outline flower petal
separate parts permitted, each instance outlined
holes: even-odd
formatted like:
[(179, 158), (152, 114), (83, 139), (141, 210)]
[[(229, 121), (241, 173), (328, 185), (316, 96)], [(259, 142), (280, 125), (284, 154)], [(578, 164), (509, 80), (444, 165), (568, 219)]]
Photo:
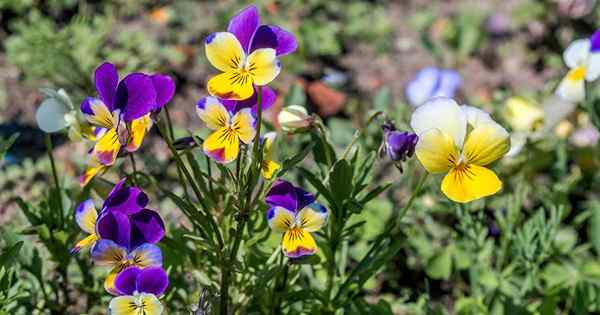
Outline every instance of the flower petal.
[(154, 244), (159, 242), (165, 235), (165, 226), (163, 221), (158, 212), (148, 209), (145, 209), (130, 216), (131, 228), (131, 233), (130, 248), (135, 248), (145, 243), (149, 243)]
[(478, 108), (471, 106), (466, 105), (462, 105), (461, 108), (466, 115), (468, 124), (472, 129), (483, 123), (494, 122), (489, 113), (486, 112)]
[(110, 301), (109, 306), (109, 311), (110, 315), (138, 315), (140, 314), (138, 310), (137, 301), (137, 297), (130, 295), (121, 296), (115, 297)]
[(118, 273), (114, 281), (114, 286), (117, 292), (122, 295), (132, 295), (137, 290), (136, 281), (139, 276), (142, 272), (142, 269), (137, 266), (129, 266)]
[(246, 69), (252, 76), (253, 83), (259, 86), (262, 86), (268, 84), (277, 77), (281, 69), (280, 63), (276, 56), (276, 51), (271, 48), (261, 48), (253, 51), (248, 57)]
[(116, 267), (122, 264), (127, 258), (127, 251), (125, 247), (119, 245), (111, 240), (107, 239), (102, 239), (97, 241), (95, 245), (91, 251), (91, 257), (95, 264), (99, 266), (107, 266)]
[(128, 216), (118, 211), (103, 211), (98, 218), (96, 227), (97, 233), (101, 238), (111, 240), (123, 247), (129, 248), (131, 233), (131, 227)]
[(87, 199), (78, 205), (75, 211), (75, 219), (79, 227), (84, 231), (89, 234), (95, 233), (95, 227), (98, 214), (92, 199)]
[(265, 198), (265, 202), (272, 207), (279, 206), (294, 212), (303, 208), (315, 201), (315, 197), (310, 193), (298, 187), (293, 186), (292, 184), (284, 180), (277, 180), (270, 189)]
[(255, 127), (254, 129), (255, 120), (249, 108), (245, 108), (236, 113), (232, 119), (232, 124), (231, 128), (236, 131), (237, 135), (242, 142), (248, 144), (254, 139), (256, 132)]
[(155, 74), (150, 76), (156, 93), (156, 99), (154, 108), (151, 110), (154, 111), (158, 110), (161, 108), (171, 100), (175, 92), (175, 84), (173, 80), (170, 76), (166, 75), (159, 74)]
[(405, 92), (407, 98), (409, 102), (413, 106), (417, 106), (421, 105), (431, 98), (439, 86), (441, 74), (441, 72), (439, 69), (432, 67), (428, 67), (419, 71), (416, 76), (406, 87)]
[(484, 167), (472, 164), (468, 164), (460, 168), (453, 168), (443, 179), (441, 188), (443, 193), (450, 199), (456, 202), (465, 203), (494, 194), (502, 188), (502, 183), (493, 171)]
[(269, 226), (275, 231), (283, 233), (289, 229), (293, 225), (295, 218), (295, 213), (292, 211), (282, 207), (277, 206), (270, 208), (267, 212), (267, 218)]
[(581, 72), (581, 68), (574, 68), (562, 79), (557, 88), (556, 93), (559, 97), (567, 101), (576, 103), (585, 100), (585, 85), (584, 76)]
[(430, 173), (434, 174), (439, 173), (445, 173), (457, 163), (459, 158), (459, 153), (455, 146), (452, 138), (436, 129), (432, 129), (420, 135), (415, 151), (418, 159), (426, 170)]
[(81, 103), (80, 108), (85, 117), (90, 123), (103, 128), (109, 129), (113, 128), (117, 126), (117, 120), (114, 116), (110, 108), (108, 108), (106, 104), (99, 99), (93, 98), (88, 97)]
[(66, 105), (62, 102), (54, 98), (48, 98), (43, 101), (40, 105), (36, 112), (35, 116), (38, 127), (42, 130), (47, 133), (51, 133), (59, 131), (67, 127), (69, 124), (65, 118), (65, 116), (70, 112)]
[(456, 91), (459, 87), (461, 83), (461, 78), (459, 73), (453, 70), (440, 70), (440, 80), (437, 88), (431, 97), (449, 97), (451, 98), (455, 96)]
[(168, 277), (165, 271), (162, 267), (148, 267), (143, 269), (136, 279), (136, 287), (138, 292), (145, 293), (150, 293), (159, 296), (163, 294), (168, 286), (169, 282)]
[(218, 33), (213, 33), (208, 36), (205, 41), (205, 52), (208, 60), (214, 67), (223, 72), (226, 72), (239, 69), (245, 60), (246, 56), (240, 42), (233, 33), (225, 32), (216, 32)]
[(276, 172), (281, 168), (280, 164), (277, 163), (271, 160), (267, 160), (263, 159), (261, 167), (261, 173), (264, 179), (268, 180), (272, 179), (275, 173)]
[(148, 204), (149, 200), (147, 195), (138, 187), (131, 187), (126, 185), (124, 177), (115, 185), (105, 200), (102, 207), (104, 211), (116, 211), (127, 215), (139, 212)]
[(231, 19), (227, 31), (235, 35), (235, 36), (239, 41), (245, 52), (247, 52), (249, 48), (256, 31), (260, 24), (260, 16), (257, 7), (252, 5), (245, 8), (233, 17)]
[(136, 266), (144, 268), (150, 266), (162, 266), (163, 257), (160, 249), (157, 245), (146, 243), (137, 247), (128, 255), (130, 260), (134, 262)]
[(157, 94), (151, 77), (142, 73), (133, 73), (126, 76), (118, 85), (115, 100), (115, 108), (120, 109), (123, 115), (123, 120), (128, 123), (147, 114), (156, 107)]
[(283, 236), (282, 244), (282, 248), (284, 253), (287, 257), (294, 258), (298, 258), (304, 256), (311, 255), (315, 253), (317, 249), (315, 240), (310, 233), (304, 230), (299, 228), (295, 228), (286, 231)]
[(108, 167), (97, 162), (95, 158), (92, 158), (92, 161), (81, 176), (80, 176), (79, 180), (80, 184), (82, 187), (86, 185), (98, 174), (100, 174), (104, 172), (108, 169)]
[(114, 110), (113, 104), (119, 78), (119, 76), (116, 68), (112, 63), (105, 62), (95, 70), (95, 81), (96, 89), (100, 98), (106, 105), (110, 111)]
[(600, 77), (600, 51), (595, 53), (590, 54), (590, 55), (586, 69), (586, 79), (589, 83), (590, 82), (594, 81)]
[(580, 39), (574, 41), (567, 47), (563, 53), (563, 58), (566, 64), (570, 68), (575, 68), (584, 65), (587, 61), (590, 51), (591, 43), (589, 39)]
[[(255, 113), (257, 112), (259, 104), (258, 103), (258, 96), (257, 87), (254, 87), (254, 93), (249, 99), (234, 102), (234, 103), (230, 111), (234, 112), (234, 113), (244, 108), (252, 108), (252, 112)], [(263, 112), (271, 107), (275, 103), (277, 99), (277, 95), (275, 91), (268, 86), (262, 86), (262, 93), (261, 100), (262, 108)]]
[(489, 122), (480, 125), (471, 131), (465, 143), (463, 154), (467, 163), (483, 166), (490, 164), (503, 156), (510, 150), (510, 134), (501, 126), (494, 122)]
[(453, 139), (453, 144), (460, 148), (462, 148), (467, 129), (467, 116), (453, 99), (440, 97), (432, 99), (417, 108), (413, 114), (410, 122), (411, 126), (417, 135), (421, 138), (421, 134), (432, 129), (437, 129), (442, 133)]
[(215, 76), (210, 79), (207, 84), (207, 89), (211, 95), (215, 96), (222, 99), (237, 100), (244, 100), (250, 98), (254, 92), (253, 83), (250, 74), (243, 74), (237, 70), (230, 70), (232, 71), (225, 72)]
[(98, 237), (94, 232), (83, 239), (77, 242), (70, 250), (70, 254), (76, 254), (82, 249), (87, 247), (94, 246), (96, 242), (99, 238)]
[(225, 127), (229, 126), (230, 122), (230, 115), (228, 111), (225, 107), (220, 100), (214, 97), (205, 97), (198, 103), (196, 111), (199, 117), (206, 125), (209, 129), (216, 130)]
[(315, 202), (300, 210), (296, 216), (296, 221), (301, 224), (301, 228), (309, 232), (314, 232), (320, 229), (327, 222), (328, 216), (328, 210), (322, 205), (316, 202)]
[(120, 271), (121, 271), (123, 267), (124, 266), (120, 265), (112, 269), (108, 275), (106, 277), (104, 283), (104, 287), (107, 292), (113, 295), (119, 295), (120, 293), (116, 287), (115, 285), (116, 279)]
[(149, 315), (160, 315), (163, 313), (164, 307), (161, 303), (160, 301), (155, 295), (151, 294), (142, 293), (140, 296), (141, 303), (143, 306), (143, 310), (140, 314)]
[(235, 131), (228, 127), (224, 127), (214, 132), (207, 138), (205, 140), (203, 144), (203, 151), (211, 158), (220, 163), (226, 164), (236, 159), (239, 153), (240, 140), (238, 135)]
[(151, 128), (152, 124), (152, 119), (150, 118), (150, 114), (148, 114), (132, 121), (130, 129), (130, 136), (126, 148), (128, 152), (134, 152), (138, 150), (145, 136), (147, 131)]
[(114, 164), (118, 154), (121, 147), (121, 143), (120, 143), (116, 128), (110, 128), (98, 141), (94, 147), (94, 152), (96, 160), (100, 163), (104, 165), (110, 165)]
[(262, 25), (257, 30), (253, 39), (250, 51), (263, 48), (270, 48), (275, 49), (277, 56), (293, 53), (297, 49), (298, 45), (295, 36), (291, 33), (275, 25)]

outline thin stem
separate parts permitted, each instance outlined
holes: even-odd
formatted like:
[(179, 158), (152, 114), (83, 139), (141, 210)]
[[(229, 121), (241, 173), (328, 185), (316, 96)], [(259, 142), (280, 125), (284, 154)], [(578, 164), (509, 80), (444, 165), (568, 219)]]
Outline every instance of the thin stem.
[(289, 269), (289, 264), (282, 259), (283, 266), (279, 267), (283, 269), (283, 277), (280, 282), (275, 284), (273, 293), (274, 295), (272, 309), (271, 314), (274, 315), (282, 314), (281, 303), (281, 298), (284, 294), (285, 296), (287, 281), (288, 283)]
[(50, 160), (51, 165), (51, 169), (55, 185), (55, 188), (58, 194), (58, 200), (60, 209), (59, 216), (59, 220), (61, 227), (64, 226), (64, 211), (62, 199), (62, 193), (58, 177), (57, 172), (55, 161), (53, 154), (53, 147), (52, 140), (50, 134), (46, 133), (45, 136), (45, 140), (47, 149), (47, 153)]
[(351, 150), (351, 148), (355, 145), (357, 141), (364, 132), (369, 126), (373, 120), (383, 113), (382, 111), (378, 111), (376, 112), (370, 116), (365, 125), (365, 127), (360, 129), (356, 131), (353, 138), (351, 142), (346, 148), (343, 154), (341, 159), (346, 159)]
[(137, 180), (137, 169), (135, 159), (132, 152), (130, 152), (129, 155), (131, 162), (133, 173), (132, 180), (134, 185), (139, 186)]

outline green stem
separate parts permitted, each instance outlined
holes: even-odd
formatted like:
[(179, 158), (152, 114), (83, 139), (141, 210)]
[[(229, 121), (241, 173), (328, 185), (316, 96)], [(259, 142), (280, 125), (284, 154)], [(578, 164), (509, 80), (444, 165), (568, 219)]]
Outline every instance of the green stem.
[(338, 299), (348, 286), (349, 286), (357, 271), (362, 270), (364, 266), (371, 257), (371, 255), (378, 250), (385, 239), (389, 237), (394, 237), (391, 233), (402, 218), (406, 215), (407, 211), (411, 208), (414, 201), (421, 190), (429, 174), (427, 173), (421, 176), (406, 205), (398, 212), (392, 215), (392, 217), (387, 220), (389, 223), (386, 228), (375, 240), (366, 255), (362, 258), (357, 267), (352, 270), (349, 275), (341, 286), (336, 295), (334, 301)]
[(133, 175), (132, 178), (133, 183), (135, 186), (139, 186), (137, 180), (137, 169), (135, 159), (133, 155), (134, 154), (130, 152), (129, 155), (131, 162), (133, 172), (132, 175)]
[(283, 275), (282, 280), (277, 283), (274, 287), (274, 291), (273, 293), (274, 297), (273, 300), (273, 304), (271, 312), (272, 315), (277, 315), (282, 314), (281, 303), (281, 296), (285, 295), (286, 287), (288, 281), (289, 271), (289, 264), (282, 259), (283, 266), (279, 267), (283, 269)]
[(52, 140), (50, 134), (46, 133), (45, 136), (45, 140), (47, 149), (47, 153), (50, 160), (51, 165), (51, 169), (55, 185), (55, 188), (58, 194), (58, 200), (60, 209), (59, 216), (59, 220), (61, 227), (64, 226), (64, 211), (62, 199), (62, 193), (58, 177), (57, 172), (55, 161), (53, 154), (53, 147)]
[(365, 127), (360, 129), (356, 131), (351, 142), (346, 148), (343, 154), (341, 159), (346, 159), (351, 150), (351, 149), (356, 143), (360, 137), (369, 126), (375, 118), (384, 113), (382, 111), (378, 111), (376, 112), (370, 116), (365, 125)]

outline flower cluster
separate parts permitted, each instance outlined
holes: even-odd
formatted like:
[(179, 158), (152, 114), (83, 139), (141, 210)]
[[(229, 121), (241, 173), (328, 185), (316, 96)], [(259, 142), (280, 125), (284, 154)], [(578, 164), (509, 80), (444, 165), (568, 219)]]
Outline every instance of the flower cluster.
[(94, 77), (98, 98), (88, 97), (80, 104), (80, 110), (91, 124), (95, 126), (95, 144), (91, 151), (91, 156), (88, 168), (80, 179), (81, 184), (85, 185), (97, 174), (106, 170), (109, 166), (114, 164), (118, 154), (123, 147), (129, 152), (134, 152), (139, 148), (147, 131), (152, 127), (151, 113), (157, 112), (169, 102), (173, 96), (175, 89), (175, 84), (169, 76), (158, 74), (149, 75), (142, 73), (133, 73), (129, 74), (119, 81), (119, 75), (116, 68), (113, 64), (105, 62), (96, 69)]
[(105, 289), (111, 294), (117, 296), (110, 303), (110, 314), (118, 315), (133, 314), (142, 314), (157, 315), (162, 313), (163, 307), (158, 299), (164, 292), (168, 285), (168, 278), (166, 273), (162, 268), (162, 252), (156, 244), (162, 239), (165, 233), (165, 224), (157, 211), (145, 208), (149, 201), (148, 197), (140, 188), (127, 186), (124, 179), (118, 182), (105, 200), (99, 215), (91, 199), (82, 202), (75, 210), (75, 220), (80, 227), (88, 236), (76, 243), (71, 252), (76, 253), (85, 247), (91, 247), (90, 254), (94, 263), (99, 266), (108, 267), (110, 271), (104, 282)]

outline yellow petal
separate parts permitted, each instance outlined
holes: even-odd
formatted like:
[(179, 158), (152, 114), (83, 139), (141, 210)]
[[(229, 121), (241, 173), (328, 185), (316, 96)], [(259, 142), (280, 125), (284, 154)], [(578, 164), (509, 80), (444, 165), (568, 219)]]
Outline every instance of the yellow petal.
[(140, 314), (149, 315), (159, 315), (163, 313), (164, 308), (157, 297), (153, 294), (143, 293), (140, 295), (141, 309)]
[(281, 69), (279, 61), (276, 57), (276, 51), (271, 48), (261, 48), (263, 49), (258, 49), (251, 53), (248, 57), (246, 69), (252, 76), (254, 84), (260, 86), (268, 84), (276, 78)]
[(230, 71), (222, 73), (211, 78), (207, 84), (207, 89), (211, 95), (224, 99), (233, 100), (244, 100), (250, 98), (254, 92), (253, 83), (251, 75), (238, 70), (230, 70)]
[(230, 162), (236, 159), (239, 153), (240, 140), (237, 132), (231, 128), (227, 127), (224, 127), (212, 133), (203, 143), (203, 149), (206, 154), (217, 162), (225, 164)]
[(268, 180), (272, 179), (275, 172), (277, 172), (280, 168), (280, 164), (277, 163), (271, 160), (264, 160), (263, 158), (261, 169), (261, 173), (264, 179)]
[(295, 220), (295, 214), (294, 212), (279, 206), (276, 206), (269, 209), (267, 213), (267, 217), (268, 223), (271, 228), (272, 229), (277, 232), (286, 232), (294, 224)]
[(137, 150), (140, 146), (145, 136), (146, 132), (150, 129), (152, 125), (152, 121), (149, 114), (148, 114), (140, 118), (132, 121), (130, 130), (131, 132), (128, 143), (126, 148), (128, 152), (133, 152)]
[(84, 114), (84, 115), (89, 122), (95, 125), (108, 129), (116, 127), (117, 123), (117, 115), (113, 115), (113, 114), (109, 109), (101, 100), (97, 99), (92, 99), (94, 100), (90, 100), (90, 108), (93, 113), (92, 115)]
[(318, 230), (327, 222), (328, 216), (328, 212), (325, 207), (318, 203), (315, 202), (299, 211), (297, 215), (297, 221), (300, 222), (302, 229), (309, 232), (313, 232)]
[(82, 249), (84, 248), (93, 246), (99, 238), (96, 233), (89, 235), (85, 238), (79, 241), (75, 244), (71, 250), (71, 254), (77, 253)]
[(540, 108), (522, 98), (516, 97), (511, 97), (506, 101), (504, 113), (507, 121), (509, 122), (513, 130), (524, 131), (533, 131), (542, 126), (544, 119), (544, 111)]
[(585, 99), (585, 70), (581, 71), (582, 67), (570, 70), (566, 77), (561, 81), (558, 87), (556, 92), (559, 96), (565, 100), (572, 102), (579, 102)]
[(466, 160), (469, 164), (475, 164), (483, 166), (490, 164), (503, 156), (510, 150), (510, 137), (508, 132), (501, 126), (494, 122), (489, 122), (481, 124), (470, 132), (465, 143), (463, 153)]
[(220, 101), (216, 98), (212, 97), (206, 97), (206, 102), (204, 108), (197, 108), (197, 113), (199, 117), (206, 125), (209, 129), (216, 130), (228, 126), (230, 122), (230, 114)]
[(479, 199), (497, 193), (502, 187), (502, 183), (493, 171), (484, 167), (472, 164), (466, 164), (451, 170), (443, 179), (441, 187), (442, 192), (450, 199), (456, 202), (464, 203)]
[(254, 138), (256, 132), (254, 128), (254, 119), (249, 108), (245, 108), (236, 113), (232, 120), (232, 124), (231, 129), (235, 130), (240, 140), (247, 144), (249, 144)]
[(110, 315), (139, 315), (140, 313), (138, 310), (137, 300), (137, 296), (119, 296), (112, 299), (109, 304), (109, 311)]
[(300, 228), (294, 228), (285, 232), (282, 242), (282, 247), (283, 251), (286, 256), (291, 258), (295, 258), (307, 255), (313, 255), (316, 251), (316, 243), (314, 239), (310, 233)]
[(107, 292), (113, 295), (118, 295), (120, 294), (118, 290), (116, 288), (115, 283), (117, 275), (124, 269), (122, 266), (118, 266), (114, 268), (113, 268), (109, 274), (105, 279), (104, 283), (104, 287)]
[(112, 165), (115, 161), (121, 146), (117, 132), (117, 128), (113, 128), (106, 131), (106, 132), (99, 140), (96, 144), (94, 148), (94, 154), (96, 159), (100, 164), (107, 165)]
[(88, 167), (83, 174), (79, 177), (80, 184), (82, 187), (86, 185), (98, 174), (105, 172), (108, 168), (107, 166), (103, 165), (100, 164), (96, 162), (96, 164)]
[(459, 153), (455, 146), (452, 138), (437, 129), (433, 129), (421, 134), (416, 149), (416, 156), (423, 166), (428, 172), (433, 174), (446, 172), (456, 165), (459, 155)]
[(244, 63), (245, 59), (245, 54), (239, 41), (232, 33), (224, 32), (217, 32), (208, 36), (205, 42), (205, 50), (207, 58), (213, 66), (223, 72), (225, 72), (240, 68), (240, 65)]

